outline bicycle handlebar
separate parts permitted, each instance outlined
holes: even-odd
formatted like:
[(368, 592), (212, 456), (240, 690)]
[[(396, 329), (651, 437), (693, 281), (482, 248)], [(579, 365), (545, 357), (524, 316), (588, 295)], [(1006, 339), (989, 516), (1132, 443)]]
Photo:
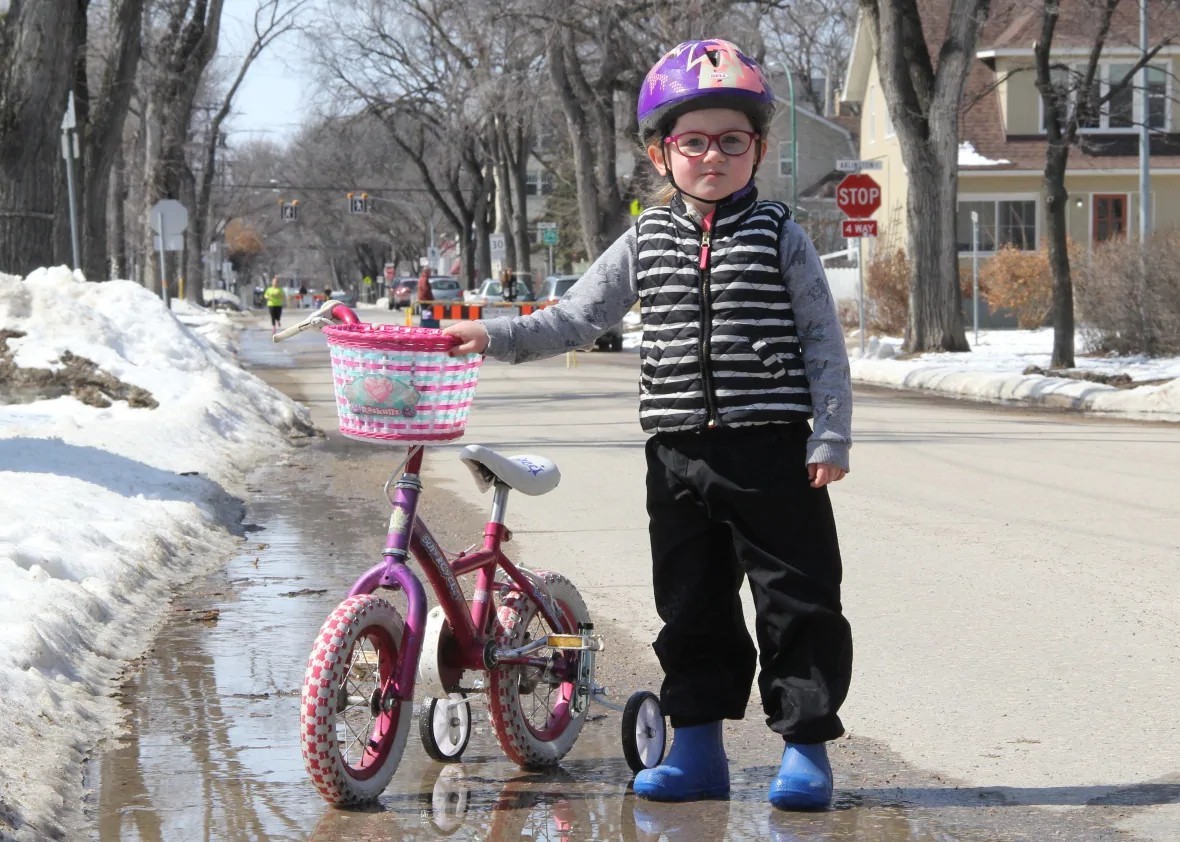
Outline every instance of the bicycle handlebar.
[(302, 321), (290, 327), (272, 334), (272, 342), (277, 343), (289, 338), (308, 329), (320, 330), (325, 326), (338, 322), (353, 324), (359, 324), (361, 320), (353, 310), (340, 302), (329, 299), (315, 312)]

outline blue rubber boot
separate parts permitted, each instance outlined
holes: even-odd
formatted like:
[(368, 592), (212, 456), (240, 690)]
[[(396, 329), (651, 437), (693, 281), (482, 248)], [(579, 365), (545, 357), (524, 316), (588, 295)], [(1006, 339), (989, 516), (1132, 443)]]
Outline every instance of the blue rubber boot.
[(638, 773), (632, 785), (638, 797), (656, 801), (689, 801), (728, 797), (730, 790), (728, 763), (722, 743), (722, 721), (674, 729), (672, 747), (660, 765)]
[(769, 800), (772, 805), (782, 810), (822, 810), (830, 806), (833, 792), (832, 774), (825, 743), (805, 744), (786, 743), (780, 769), (769, 790)]

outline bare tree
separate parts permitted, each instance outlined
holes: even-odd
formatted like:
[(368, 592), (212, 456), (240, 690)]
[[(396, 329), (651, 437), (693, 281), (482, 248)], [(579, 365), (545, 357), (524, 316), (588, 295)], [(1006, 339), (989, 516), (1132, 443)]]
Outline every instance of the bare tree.
[[(112, 173), (121, 152), (124, 128), (135, 86), (135, 79), (141, 55), (144, 0), (112, 0), (107, 4), (96, 4), (90, 14), (96, 18), (94, 27), (87, 25), (85, 16), (80, 22), (83, 27), (80, 43), (86, 48), (79, 58), (79, 72), (75, 84), (79, 123), (83, 140), (80, 216), (82, 269), (88, 279), (97, 281), (112, 278), (108, 231)], [(97, 86), (90, 83), (91, 75), (97, 79)]]
[[(909, 309), (904, 348), (909, 351), (939, 350), (968, 351), (962, 314), (955, 231), (960, 104), (981, 27), (988, 14), (990, 0), (950, 0), (944, 40), (938, 47), (936, 71), (924, 28), (938, 32), (942, 22), (922, 21), (916, 0), (859, 0), (864, 20), (873, 39), (881, 84), (908, 174), (908, 250), (911, 266)], [(927, 13), (936, 6), (927, 4)]]
[(816, 114), (830, 114), (835, 89), (848, 63), (856, 18), (857, 0), (797, 0), (769, 12), (764, 25), (767, 60), (781, 63), (798, 84), (797, 101), (807, 103)]
[[(149, 207), (161, 198), (176, 198), (190, 210), (190, 221), (195, 222), (196, 191), (194, 174), (187, 155), (189, 132), (201, 79), (217, 50), (223, 0), (161, 0), (154, 23), (159, 29), (158, 39), (152, 49), (152, 79), (149, 85), (148, 107), (144, 125), (150, 136), (158, 136), (158, 142), (151, 150), (147, 165), (146, 202)], [(156, 279), (150, 286), (155, 288), (165, 279)], [(153, 267), (148, 277), (154, 277), (154, 264), (148, 261), (146, 265)]]
[(629, 222), (628, 201), (637, 197), (641, 181), (633, 170), (624, 181), (617, 169), (619, 141), (637, 139), (636, 102), (644, 75), (661, 54), (685, 39), (722, 36), (742, 43), (751, 54), (761, 54), (759, 28), (766, 11), (780, 4), (774, 2), (653, 0), (642, 4), (617, 0), (576, 0), (559, 6), (540, 0), (533, 0), (524, 4), (525, 19), (520, 24), (540, 27), (545, 41), (549, 75), (568, 128), (582, 239), (590, 259), (598, 256)]
[(276, 40), (294, 29), (297, 16), (305, 9), (310, 0), (258, 0), (259, 4), (254, 13), (252, 40), (238, 65), (235, 73), (204, 131), (200, 165), (197, 171), (193, 211), (190, 220), (185, 276), (187, 280), (185, 294), (188, 301), (199, 304), (203, 302), (203, 289), (206, 281), (202, 258), (206, 251), (210, 221), (211, 196), (218, 163), (218, 152), (222, 145), (222, 125), (229, 116), (236, 96), (252, 65)]
[(368, 112), (383, 120), (389, 140), (408, 158), (428, 197), (418, 213), (427, 216), (433, 203), (464, 240), (464, 272), (469, 282), (490, 272), (487, 239), (492, 219), (493, 174), (487, 162), (491, 159), (488, 116), (479, 76), (471, 71), (482, 54), (459, 47), (461, 32), (456, 29), (474, 10), (440, 1), (433, 3), (408, 2), (399, 10), (363, 4), (339, 7), (318, 28), (328, 35), (317, 42), (317, 61), (328, 75), (332, 96), (344, 112)]
[[(1066, 212), (1068, 196), (1065, 179), (1070, 149), (1079, 142), (1079, 129), (1096, 124), (1111, 102), (1133, 90), (1135, 75), (1175, 36), (1177, 19), (1173, 13), (1166, 21), (1158, 21), (1154, 33), (1169, 32), (1151, 47), (1117, 79), (1110, 79), (1104, 88), (1098, 84), (1099, 63), (1121, 0), (1077, 0), (1076, 20), (1093, 21), (1093, 33), (1088, 55), (1080, 66), (1074, 66), (1052, 56), (1052, 49), (1061, 11), (1061, 0), (1044, 0), (1041, 9), (1041, 32), (1034, 46), (1036, 83), (1044, 107), (1047, 147), (1042, 189), (1046, 210), (1046, 236), (1053, 279), (1052, 315), (1054, 338), (1051, 366), (1071, 368), (1075, 365), (1074, 350), (1075, 331), (1072, 276), (1067, 246)], [(1124, 34), (1131, 25), (1124, 14), (1122, 23)], [(1127, 114), (1122, 116), (1128, 126), (1135, 122)], [(1139, 120), (1147, 120), (1149, 115), (1141, 115)]]
[(54, 228), (59, 211), (58, 186), (61, 181), (59, 127), (74, 79), (79, 19), (85, 15), (86, 0), (69, 0), (59, 3), (16, 1), (0, 19), (0, 137), (0, 271), (25, 274), (36, 268), (67, 260), (55, 247)]

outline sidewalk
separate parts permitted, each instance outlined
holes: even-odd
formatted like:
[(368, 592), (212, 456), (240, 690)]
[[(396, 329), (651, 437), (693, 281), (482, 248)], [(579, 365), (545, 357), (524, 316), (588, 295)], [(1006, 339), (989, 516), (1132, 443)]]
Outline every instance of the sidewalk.
[[(1020, 403), (1042, 407), (1113, 415), (1140, 420), (1180, 422), (1180, 358), (1085, 356), (1079, 339), (1075, 367), (1068, 378), (1023, 372), (1032, 367), (1049, 370), (1053, 337), (1052, 329), (980, 331), (978, 344), (969, 332), (970, 353), (928, 353), (902, 359), (898, 356), (901, 339), (870, 337), (861, 358), (859, 339), (854, 333), (848, 340), (853, 382), (889, 387), (932, 391), (951, 397), (999, 403)], [(1085, 376), (1107, 378), (1123, 374), (1131, 381), (1122, 387), (1080, 378)]]

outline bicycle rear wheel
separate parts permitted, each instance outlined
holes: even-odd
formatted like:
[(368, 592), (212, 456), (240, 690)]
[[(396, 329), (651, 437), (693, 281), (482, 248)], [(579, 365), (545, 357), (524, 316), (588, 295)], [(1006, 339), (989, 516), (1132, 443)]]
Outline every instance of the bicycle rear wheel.
[[(575, 716), (570, 705), (575, 693), (575, 681), (556, 679), (541, 668), (508, 663), (490, 671), (488, 703), (497, 741), (510, 760), (525, 768), (542, 768), (556, 765), (571, 749), (585, 721), (585, 711)], [(575, 633), (579, 623), (590, 623), (589, 613), (579, 592), (567, 578), (553, 572), (539, 571), (535, 574), (545, 585), (555, 604), (562, 628), (551, 628), (532, 599), (520, 591), (510, 591), (505, 595), (498, 613), (497, 645), (501, 648), (515, 648), (552, 633)]]
[(301, 700), (301, 743), (306, 769), (321, 796), (332, 805), (358, 804), (375, 800), (390, 782), (403, 754), (412, 715), (412, 705), (390, 697), (390, 685), (402, 653), (404, 622), (395, 607), (386, 600), (369, 594), (346, 598), (321, 627), (308, 662)]

